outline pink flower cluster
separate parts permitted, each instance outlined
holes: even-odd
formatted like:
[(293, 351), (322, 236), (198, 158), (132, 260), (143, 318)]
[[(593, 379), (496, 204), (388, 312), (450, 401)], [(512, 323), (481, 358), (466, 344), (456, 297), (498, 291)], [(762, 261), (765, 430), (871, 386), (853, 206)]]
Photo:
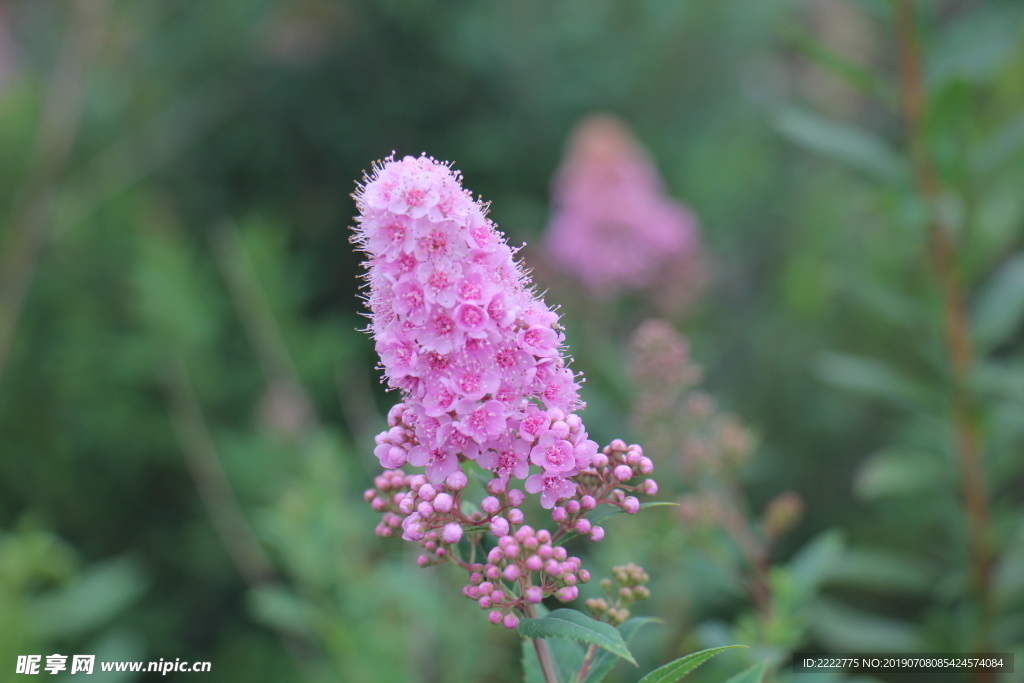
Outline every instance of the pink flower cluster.
[(646, 152), (633, 138), (624, 124), (611, 116), (597, 115), (584, 120), (576, 130), (554, 185), (554, 210), (547, 232), (546, 246), (550, 259), (598, 293), (605, 294), (617, 289), (641, 289), (649, 287), (670, 268), (676, 270), (694, 265), (687, 263), (698, 251), (696, 220), (689, 210), (665, 195), (655, 167)]
[[(422, 567), (450, 560), (471, 574), (464, 593), (490, 612), (490, 621), (515, 629), (519, 613), (533, 614), (533, 605), (551, 594), (563, 601), (573, 601), (590, 575), (558, 544), (574, 534), (601, 541), (605, 531), (585, 517), (600, 505), (614, 506), (631, 515), (641, 508), (633, 492), (655, 495), (658, 486), (650, 478), (635, 486), (630, 480), (653, 472), (653, 464), (640, 447), (617, 440), (600, 452), (575, 411), (583, 406), (578, 395), (579, 383), (562, 352), (564, 339), (556, 315), (536, 296), (500, 232), (486, 219), (483, 206), (462, 189), (460, 176), (445, 165), (424, 156), (385, 161), (355, 196), (360, 212), (354, 240), (366, 254), (370, 326), (389, 386), (401, 391), (403, 400), (388, 412), (388, 429), (378, 435), (375, 453), (385, 470), (363, 497), (382, 517), (376, 533), (418, 543), (425, 552), (417, 560)], [(521, 507), (527, 496), (516, 481), (550, 511), (555, 531), (528, 527)], [(480, 475), (487, 494), (476, 505), (465, 496), (469, 473)], [(408, 465), (425, 468), (424, 474), (411, 474), (398, 469)]]
[[(431, 483), (425, 475), (389, 469), (375, 479), (375, 486), (364, 493), (364, 498), (382, 517), (375, 533), (386, 538), (401, 534), (404, 539), (416, 542), (426, 551), (418, 557), (418, 565), (425, 567), (451, 560), (471, 575), (462, 593), (490, 612), (490, 621), (513, 629), (518, 623), (517, 611), (525, 613), (528, 607), (551, 595), (565, 603), (578, 598), (577, 584), (588, 582), (590, 577), (578, 557), (570, 557), (560, 543), (573, 535), (588, 536), (593, 542), (604, 538), (604, 529), (588, 520), (586, 515), (602, 505), (617, 507), (629, 515), (640, 511), (639, 499), (629, 493), (655, 495), (659, 488), (651, 478), (632, 486), (630, 480), (653, 472), (653, 464), (640, 447), (617, 440), (593, 457), (591, 466), (574, 477), (573, 492), (567, 501), (551, 510), (555, 531), (527, 526), (521, 506), (527, 497), (522, 491), (499, 486), (496, 479), (490, 482), (488, 493), (475, 507), (463, 497), (469, 478), (458, 469), (440, 483)], [(459, 547), (468, 548), (468, 560)]]
[(372, 331), (389, 385), (400, 390), (404, 399), (389, 412), (389, 429), (378, 436), (375, 453), (384, 467), (425, 466), (427, 478), (435, 485), (459, 470), (459, 458), (475, 461), (505, 487), (510, 478), (526, 480), (526, 491), (540, 494), (545, 508), (574, 493), (572, 477), (589, 466), (597, 448), (574, 411), (582, 406), (578, 394), (579, 383), (562, 352), (564, 338), (556, 315), (532, 292), (527, 279), (497, 227), (485, 217), (484, 207), (462, 188), (460, 175), (433, 158), (408, 156), (397, 161), (389, 157), (355, 195), (360, 212), (354, 240), (365, 253)]

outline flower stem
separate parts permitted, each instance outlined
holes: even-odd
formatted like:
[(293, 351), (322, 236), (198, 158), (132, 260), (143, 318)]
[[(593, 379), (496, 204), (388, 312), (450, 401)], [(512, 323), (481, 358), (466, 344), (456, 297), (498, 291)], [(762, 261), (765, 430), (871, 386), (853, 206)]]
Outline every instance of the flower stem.
[[(550, 652), (544, 639), (532, 639), (545, 683), (559, 683), (551, 656)], [(525, 614), (528, 618), (537, 618), (537, 612), (534, 605), (528, 603), (523, 605)]]
[[(993, 613), (991, 578), (994, 555), (992, 544), (989, 503), (980, 431), (974, 397), (970, 385), (974, 356), (969, 332), (965, 293), (956, 268), (956, 248), (949, 227), (943, 223), (936, 207), (941, 191), (939, 178), (928, 150), (924, 127), (927, 102), (924, 88), (920, 46), (916, 32), (914, 0), (900, 0), (897, 6), (896, 26), (902, 94), (902, 110), (910, 143), (913, 172), (918, 191), (932, 213), (928, 229), (929, 257), (939, 287), (944, 317), (944, 332), (951, 375), (951, 409), (954, 434), (954, 450), (961, 469), (965, 513), (968, 519), (973, 583), (980, 610), (975, 651), (983, 654), (990, 650), (990, 626)], [(982, 683), (991, 680), (991, 673), (980, 672), (975, 681)]]

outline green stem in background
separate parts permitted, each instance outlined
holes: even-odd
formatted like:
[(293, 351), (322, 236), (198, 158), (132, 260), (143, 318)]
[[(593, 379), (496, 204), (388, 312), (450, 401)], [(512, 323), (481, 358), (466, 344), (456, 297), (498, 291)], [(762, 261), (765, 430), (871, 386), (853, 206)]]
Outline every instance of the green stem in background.
[[(545, 683), (558, 683), (558, 679), (556, 675), (553, 661), (550, 652), (544, 639), (531, 639), (535, 649)], [(537, 611), (534, 605), (527, 603), (524, 606), (524, 612), (527, 617), (532, 619), (537, 618)]]
[(88, 77), (100, 53), (111, 6), (110, 0), (80, 0), (73, 6), (73, 15), (50, 81), (22, 191), (23, 199), (15, 204), (0, 249), (0, 379), (9, 360), (18, 323), (39, 262), (50, 238), (54, 209), (78, 133)]
[[(991, 532), (989, 502), (977, 410), (970, 382), (974, 359), (968, 324), (968, 316), (963, 286), (956, 268), (955, 247), (949, 226), (943, 223), (937, 205), (941, 191), (938, 175), (928, 149), (924, 125), (927, 103), (923, 79), (921, 48), (916, 31), (916, 14), (913, 0), (900, 0), (896, 8), (896, 26), (902, 94), (902, 110), (911, 149), (911, 161), (918, 192), (929, 208), (931, 216), (928, 229), (929, 257), (940, 291), (944, 318), (944, 332), (951, 375), (951, 409), (954, 432), (954, 449), (961, 470), (965, 511), (969, 527), (973, 585), (980, 607), (979, 623), (975, 651), (983, 653), (989, 651), (991, 622), (993, 614), (991, 576), (994, 556)], [(976, 680), (980, 683), (991, 680), (991, 674), (979, 673)]]

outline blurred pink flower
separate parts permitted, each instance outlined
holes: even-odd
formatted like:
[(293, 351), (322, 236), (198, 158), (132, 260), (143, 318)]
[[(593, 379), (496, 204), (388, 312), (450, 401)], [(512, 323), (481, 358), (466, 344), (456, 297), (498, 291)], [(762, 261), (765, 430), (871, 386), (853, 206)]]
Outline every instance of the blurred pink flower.
[(618, 290), (649, 288), (668, 271), (691, 267), (690, 261), (698, 250), (697, 222), (691, 211), (665, 194), (653, 162), (622, 122), (608, 115), (594, 115), (581, 122), (572, 136), (566, 156), (554, 182), (553, 213), (547, 230), (546, 249), (549, 259), (581, 281), (598, 295), (609, 295)]

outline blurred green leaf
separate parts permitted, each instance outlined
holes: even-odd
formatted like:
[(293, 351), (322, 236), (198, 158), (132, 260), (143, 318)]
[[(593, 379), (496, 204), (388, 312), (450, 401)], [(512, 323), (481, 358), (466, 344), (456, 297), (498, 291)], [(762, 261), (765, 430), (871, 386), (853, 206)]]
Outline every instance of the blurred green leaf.
[(562, 608), (555, 610), (541, 618), (528, 618), (520, 621), (518, 631), (521, 636), (532, 639), (568, 639), (595, 645), (636, 665), (635, 661), (618, 630), (609, 624), (597, 621), (576, 610)]
[(949, 483), (950, 474), (948, 465), (935, 455), (913, 451), (885, 450), (868, 457), (861, 465), (854, 479), (853, 488), (857, 495), (866, 500), (873, 500), (886, 497), (918, 493), (927, 494), (939, 486)]
[(252, 590), (249, 601), (250, 608), (256, 619), (273, 628), (309, 635), (315, 634), (315, 624), (317, 620), (316, 607), (287, 589), (280, 587), (265, 587)]
[(725, 683), (761, 683), (766, 673), (767, 667), (767, 662), (762, 662), (752, 666), (728, 679)]
[(932, 586), (933, 577), (928, 565), (919, 559), (885, 550), (870, 550), (858, 548), (849, 548), (843, 552), (840, 560), (833, 563), (827, 572), (825, 579), (827, 584), (901, 595), (920, 595), (928, 592)]
[(884, 143), (870, 134), (852, 126), (827, 119), (803, 109), (791, 107), (778, 112), (774, 120), (775, 129), (782, 135), (795, 144), (861, 171), (878, 180), (892, 184), (902, 184), (910, 177), (905, 161)]
[(1015, 331), (1019, 330), (1024, 319), (1024, 254), (1018, 254), (1006, 262), (992, 275), (979, 292), (972, 308), (972, 328), (978, 346), (982, 349), (990, 349), (1007, 340)]
[(926, 59), (927, 68), (926, 79), (930, 88), (940, 88), (953, 81), (960, 79), (978, 82), (990, 79), (1000, 67), (1005, 64), (1019, 43), (1024, 9), (1019, 3), (993, 3), (982, 6), (959, 21), (951, 22), (948, 30), (931, 42)]
[(787, 569), (802, 590), (808, 594), (813, 594), (825, 579), (834, 564), (839, 561), (842, 555), (844, 544), (843, 535), (837, 530), (830, 530), (819, 535), (806, 544), (788, 563)]
[(37, 599), (33, 607), (32, 628), (45, 637), (66, 637), (83, 633), (101, 626), (138, 599), (148, 584), (134, 561), (123, 557), (105, 561), (89, 567), (70, 583)]
[(821, 354), (818, 358), (816, 366), (818, 376), (821, 380), (845, 390), (892, 402), (904, 407), (912, 407), (923, 403), (929, 394), (924, 387), (902, 375), (899, 371), (880, 361), (850, 354), (829, 351)]
[(672, 683), (682, 678), (709, 659), (726, 650), (735, 648), (746, 647), (741, 645), (730, 645), (696, 652), (669, 663), (645, 675), (638, 683)]
[(914, 625), (905, 621), (871, 614), (843, 603), (820, 597), (812, 606), (810, 620), (811, 633), (827, 647), (836, 652), (912, 652), (921, 651), (923, 643)]

